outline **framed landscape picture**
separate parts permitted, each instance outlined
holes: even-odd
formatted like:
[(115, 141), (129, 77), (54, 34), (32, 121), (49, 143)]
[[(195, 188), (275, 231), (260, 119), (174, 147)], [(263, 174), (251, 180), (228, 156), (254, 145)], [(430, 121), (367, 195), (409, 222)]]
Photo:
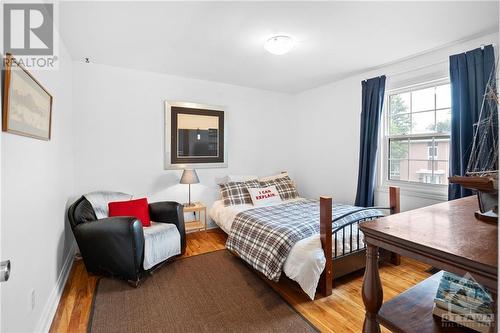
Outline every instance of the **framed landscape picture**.
[(166, 101), (165, 126), (165, 169), (172, 169), (199, 168), (216, 168), (227, 167), (226, 127), (226, 115), (224, 110), (219, 107), (187, 102), (176, 102)]
[(40, 83), (9, 54), (6, 55), (4, 66), (5, 70), (4, 93), (2, 124), (2, 131), (30, 137), (43, 140), (50, 140), (51, 136), (52, 97)]

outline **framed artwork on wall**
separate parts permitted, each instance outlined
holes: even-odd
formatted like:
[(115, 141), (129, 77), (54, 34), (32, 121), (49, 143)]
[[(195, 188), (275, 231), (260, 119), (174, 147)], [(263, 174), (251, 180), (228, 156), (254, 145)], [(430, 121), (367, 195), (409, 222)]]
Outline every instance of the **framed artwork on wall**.
[(43, 140), (50, 140), (51, 136), (52, 102), (52, 97), (44, 87), (24, 68), (8, 53), (4, 60), (5, 75), (4, 86), (4, 93), (2, 121), (2, 131), (30, 137)]
[(223, 108), (195, 103), (165, 101), (165, 169), (208, 168), (220, 168), (227, 167), (227, 138), (226, 113)]

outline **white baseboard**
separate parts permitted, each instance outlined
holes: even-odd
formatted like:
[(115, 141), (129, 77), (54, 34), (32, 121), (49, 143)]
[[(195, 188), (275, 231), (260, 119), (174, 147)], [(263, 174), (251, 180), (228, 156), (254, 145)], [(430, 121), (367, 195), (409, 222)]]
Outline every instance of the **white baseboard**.
[(35, 332), (45, 333), (49, 331), (55, 314), (57, 310), (59, 303), (61, 297), (72, 267), (75, 252), (76, 248), (76, 244), (74, 242), (65, 260), (60, 273), (58, 277), (57, 282), (52, 291), (47, 302), (46, 303), (36, 327)]

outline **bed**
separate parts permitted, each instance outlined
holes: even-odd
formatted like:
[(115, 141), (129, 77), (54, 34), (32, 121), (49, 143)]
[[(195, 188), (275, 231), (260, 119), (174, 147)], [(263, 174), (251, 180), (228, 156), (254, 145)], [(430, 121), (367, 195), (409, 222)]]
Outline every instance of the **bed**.
[[(364, 208), (338, 204), (332, 204), (332, 199), (323, 197), (319, 200), (313, 200), (299, 197), (261, 207), (257, 207), (250, 203), (244, 203), (228, 205), (222, 200), (215, 201), (208, 214), (228, 236), (226, 247), (232, 252), (270, 280), (278, 281), (282, 273), (299, 284), (303, 291), (313, 300), (317, 290), (326, 296), (331, 294), (333, 279), (363, 268), (365, 263), (365, 246), (362, 233), (357, 229), (360, 223), (380, 217), (384, 215), (379, 208)], [(391, 213), (399, 211), (399, 189), (390, 188)], [(398, 259), (394, 256), (393, 262), (397, 263)]]

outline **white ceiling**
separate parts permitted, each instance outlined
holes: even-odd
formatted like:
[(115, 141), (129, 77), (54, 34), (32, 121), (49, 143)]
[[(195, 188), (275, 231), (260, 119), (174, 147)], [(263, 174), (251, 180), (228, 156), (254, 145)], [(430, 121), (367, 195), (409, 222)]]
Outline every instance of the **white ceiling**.
[[(499, 17), (499, 2), (447, 2), (175, 2), (66, 2), (60, 4), (60, 32), (73, 58), (77, 61), (89, 56), (91, 62), (163, 73), (277, 91), (294, 93), (324, 84), (349, 74), (365, 70), (478, 34), (498, 31)], [(264, 41), (273, 33), (288, 33), (298, 41), (296, 47), (287, 55), (277, 56), (267, 53), (263, 47)]]

